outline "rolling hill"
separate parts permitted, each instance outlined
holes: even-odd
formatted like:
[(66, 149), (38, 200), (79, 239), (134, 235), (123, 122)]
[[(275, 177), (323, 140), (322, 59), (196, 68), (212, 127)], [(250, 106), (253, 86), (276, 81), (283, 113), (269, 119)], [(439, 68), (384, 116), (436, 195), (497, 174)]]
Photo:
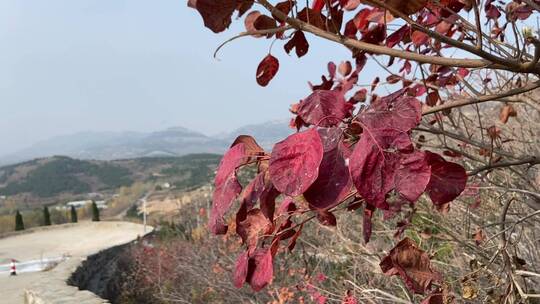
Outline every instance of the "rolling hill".
[(223, 154), (237, 135), (246, 134), (253, 135), (264, 148), (271, 149), (274, 143), (283, 139), (294, 131), (288, 127), (287, 121), (283, 120), (250, 125), (238, 129), (231, 132), (210, 136), (181, 127), (175, 127), (160, 131), (148, 133), (134, 132), (81, 132), (69, 135), (55, 137), (35, 144), (30, 147), (8, 155), (0, 156), (0, 164), (12, 164), (38, 158), (49, 157), (55, 155), (63, 155), (78, 159), (89, 160), (113, 160), (130, 158), (180, 156), (197, 153), (208, 153)]
[(25, 197), (25, 201), (36, 201), (45, 200), (61, 196), (73, 196), (95, 192), (111, 191), (123, 186), (127, 186), (137, 181), (165, 181), (179, 188), (189, 188), (210, 182), (221, 156), (214, 154), (191, 154), (180, 157), (159, 157), (130, 159), (109, 161), (87, 160), (80, 160), (62, 156), (57, 156), (38, 159), (0, 168), (0, 195), (5, 196)]

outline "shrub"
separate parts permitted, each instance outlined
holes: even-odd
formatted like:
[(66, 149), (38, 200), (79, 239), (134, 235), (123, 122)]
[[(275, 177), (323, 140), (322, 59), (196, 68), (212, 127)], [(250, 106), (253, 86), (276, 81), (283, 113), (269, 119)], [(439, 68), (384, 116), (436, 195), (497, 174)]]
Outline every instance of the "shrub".
[(44, 226), (49, 226), (53, 223), (51, 223), (51, 219), (48, 207), (46, 205), (43, 209), (43, 220)]
[(22, 216), (19, 211), (19, 210), (16, 211), (15, 222), (15, 231), (20, 231), (25, 229), (23, 220)]
[(92, 221), (100, 221), (100, 212), (95, 202), (92, 202)]
[(76, 223), (78, 222), (77, 213), (77, 212), (74, 206), (71, 206), (70, 215), (71, 219), (71, 223)]

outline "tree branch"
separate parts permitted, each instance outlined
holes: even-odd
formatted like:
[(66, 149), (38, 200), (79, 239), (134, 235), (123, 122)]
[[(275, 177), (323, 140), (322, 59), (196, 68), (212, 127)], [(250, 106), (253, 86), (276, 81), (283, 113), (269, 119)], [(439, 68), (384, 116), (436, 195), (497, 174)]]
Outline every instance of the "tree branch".
[(476, 169), (469, 172), (468, 175), (471, 176), (475, 175), (483, 171), (499, 168), (509, 167), (514, 166), (528, 164), (532, 166), (540, 164), (540, 158), (535, 156), (527, 158), (511, 162), (502, 162), (484, 166)]
[(423, 111), (422, 115), (427, 115), (454, 108), (459, 107), (490, 101), (513, 96), (528, 92), (538, 88), (540, 88), (540, 80), (530, 84), (523, 87), (512, 89), (502, 93), (489, 95), (485, 95), (469, 99), (466, 99), (449, 103), (447, 103), (429, 108)]
[(487, 60), (481, 59), (458, 59), (425, 55), (394, 49), (379, 45), (372, 44), (357, 40), (345, 37), (341, 37), (338, 35), (321, 29), (295, 18), (289, 17), (273, 6), (266, 0), (257, 0), (257, 2), (266, 8), (270, 12), (296, 29), (304, 31), (325, 39), (344, 45), (350, 48), (356, 49), (375, 54), (384, 55), (410, 60), (421, 63), (433, 64), (452, 67), (475, 68), (487, 68), (513, 71), (514, 69), (505, 65), (497, 64)]

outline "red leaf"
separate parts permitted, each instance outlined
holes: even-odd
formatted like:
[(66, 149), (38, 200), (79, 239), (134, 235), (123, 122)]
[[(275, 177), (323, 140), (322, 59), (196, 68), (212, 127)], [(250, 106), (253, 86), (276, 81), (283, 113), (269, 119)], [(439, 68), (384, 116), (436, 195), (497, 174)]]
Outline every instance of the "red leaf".
[(246, 278), (248, 273), (248, 263), (249, 261), (248, 252), (246, 251), (244, 252), (238, 256), (235, 264), (235, 268), (234, 272), (233, 277), (234, 286), (237, 288), (241, 288), (244, 284), (246, 282)]
[(228, 229), (223, 220), (223, 215), (227, 212), (236, 196), (241, 192), (242, 188), (237, 179), (236, 174), (236, 169), (245, 163), (246, 159), (245, 154), (245, 145), (242, 143), (234, 146), (225, 154), (220, 163), (215, 179), (215, 189), (213, 195), (213, 204), (211, 214), (209, 221), (209, 230), (215, 234), (225, 234)]
[(329, 77), (332, 79), (336, 78), (335, 77), (337, 67), (336, 67), (335, 63), (331, 62), (328, 62), (327, 67), (329, 73)]
[(264, 87), (268, 85), (268, 84), (273, 78), (277, 73), (279, 69), (279, 63), (278, 59), (273, 56), (269, 54), (261, 61), (257, 69), (257, 73), (256, 78), (258, 84)]
[(345, 9), (343, 10), (351, 11), (355, 10), (360, 4), (361, 3), (360, 0), (345, 0), (346, 2), (346, 3), (343, 8)]
[(319, 167), (319, 175), (317, 179), (304, 194), (305, 199), (307, 200), (312, 208), (324, 210), (334, 207), (338, 204), (347, 196), (351, 189), (352, 183), (349, 173), (348, 167), (345, 160), (350, 156), (350, 152), (347, 147), (340, 143), (341, 135), (341, 130), (337, 128), (330, 129), (320, 129), (319, 133), (322, 139), (324, 148), (324, 153), (323, 158)]
[(325, 1), (323, 0), (315, 0), (313, 3), (312, 9), (315, 11), (320, 12), (325, 5)]
[(453, 298), (449, 296), (446, 290), (442, 291), (438, 290), (435, 290), (423, 300), (420, 304), (449, 304), (454, 303)]
[(362, 36), (361, 41), (368, 43), (375, 44), (380, 44), (385, 40), (386, 36), (386, 25), (384, 24), (377, 24), (369, 29), (368, 31), (364, 32), (362, 32)]
[(326, 30), (326, 18), (322, 15), (320, 11), (313, 10), (306, 7), (298, 13), (297, 18), (298, 19), (305, 22), (317, 27), (322, 30)]
[(353, 295), (351, 291), (349, 290), (346, 295), (342, 300), (342, 303), (340, 304), (359, 304), (359, 303)]
[(272, 262), (273, 258), (270, 250), (260, 249), (255, 251), (249, 262), (249, 269), (248, 273), (247, 280), (251, 286), (254, 291), (260, 291), (265, 287), (272, 281), (273, 275), (273, 266)]
[(410, 15), (415, 13), (425, 7), (428, 1), (426, 0), (409, 0), (405, 1), (401, 0), (387, 0), (386, 3), (391, 7), (406, 15)]
[(293, 36), (284, 46), (285, 51), (289, 54), (292, 49), (295, 48), (296, 53), (299, 58), (303, 56), (308, 52), (309, 48), (309, 44), (306, 39), (304, 33), (301, 31), (296, 31)]
[(295, 233), (292, 237), (290, 241), (289, 242), (288, 246), (288, 250), (291, 251), (293, 250), (296, 244), (298, 238), (301, 234), (303, 229), (303, 224), (301, 224), (297, 231)]
[(356, 39), (356, 34), (358, 31), (358, 30), (354, 22), (354, 20), (351, 20), (347, 22), (345, 26), (344, 33), (343, 35), (348, 38), (355, 39)]
[(223, 31), (228, 28), (231, 22), (231, 18), (233, 13), (238, 5), (238, 0), (196, 0), (195, 5), (196, 10), (199, 12), (203, 19), (205, 26), (213, 31), (213, 32), (218, 33)]
[(479, 229), (475, 232), (474, 237), (475, 242), (477, 246), (481, 245), (484, 242), (485, 238), (485, 236), (482, 229)]
[(267, 172), (261, 172), (246, 186), (241, 196), (242, 203), (246, 205), (249, 211), (254, 206), (261, 196), (264, 191), (266, 186), (267, 186), (266, 182), (266, 178)]
[(231, 145), (231, 147), (233, 147), (241, 143), (243, 143), (245, 148), (245, 151), (247, 155), (260, 155), (264, 154), (264, 150), (256, 141), (252, 136), (246, 135), (239, 135)]
[(487, 132), (490, 137), (492, 140), (496, 140), (496, 139), (500, 138), (501, 129), (493, 125), (487, 128)]
[(402, 78), (401, 76), (392, 74), (393, 75), (389, 75), (386, 79), (387, 83), (392, 84), (394, 84), (400, 81)]
[(366, 31), (368, 28), (369, 22), (368, 18), (371, 12), (371, 10), (367, 8), (364, 8), (358, 12), (355, 16), (353, 20), (354, 23), (356, 27), (356, 29), (362, 32)]
[(363, 234), (364, 242), (367, 243), (369, 242), (372, 232), (372, 219), (375, 208), (371, 205), (367, 204), (364, 209), (363, 220)]
[(319, 210), (317, 213), (317, 218), (322, 225), (329, 226), (336, 226), (337, 224), (337, 220), (334, 214), (328, 211), (323, 210)]
[[(276, 21), (272, 18), (268, 16), (261, 14), (255, 20), (253, 24), (253, 27), (257, 30), (268, 30), (277, 28), (277, 26)], [(273, 36), (273, 34), (268, 34), (267, 37), (269, 38)]]
[(318, 133), (315, 129), (311, 129), (291, 135), (284, 140), (276, 144), (272, 151), (269, 167), (270, 178), (277, 190), (290, 196), (297, 196), (305, 192), (313, 183), (317, 179), (319, 172), (319, 166), (323, 157), (323, 147), (321, 139)]
[(345, 118), (349, 116), (351, 112), (351, 105), (346, 103), (342, 92), (330, 90), (317, 90), (305, 99), (301, 101), (298, 107), (298, 114), (305, 123), (322, 127), (330, 127), (335, 126), (341, 122)]
[(413, 31), (411, 35), (411, 39), (414, 45), (417, 47), (424, 45), (427, 45), (429, 41), (429, 36), (426, 34), (422, 32), (418, 31)]
[(395, 182), (397, 191), (406, 199), (410, 202), (415, 202), (425, 190), (430, 180), (431, 173), (431, 169), (428, 164), (426, 156), (423, 152), (417, 151), (410, 154), (404, 154), (400, 162), (400, 165), (396, 173), (396, 178)]
[[(402, 156), (400, 155), (402, 151), (412, 151), (409, 131), (419, 123), (421, 117), (420, 102), (413, 97), (397, 97), (402, 95), (405, 90), (401, 90), (391, 95), (379, 99), (372, 103), (368, 109), (359, 115), (360, 122), (364, 131), (351, 156), (349, 168), (353, 182), (358, 192), (369, 204), (383, 209), (387, 209), (386, 197), (387, 193), (396, 187), (395, 179)], [(401, 189), (410, 197), (414, 191)], [(402, 170), (402, 174), (406, 174), (407, 170)]]
[(270, 180), (265, 184), (265, 187), (262, 193), (260, 199), (260, 207), (263, 214), (272, 222), (274, 218), (275, 204), (276, 198), (281, 194), (274, 186)]
[(431, 167), (431, 175), (430, 180), (426, 188), (426, 191), (435, 205), (443, 205), (450, 202), (460, 195), (465, 188), (467, 180), (467, 175), (465, 169), (460, 165), (452, 162), (448, 162), (438, 155), (427, 151), (426, 152), (428, 162)]
[(253, 209), (248, 212), (245, 220), (239, 223), (237, 228), (237, 232), (242, 239), (244, 244), (247, 244), (249, 250), (254, 249), (257, 245), (258, 240), (261, 235), (266, 235), (272, 231), (272, 222), (262, 213), (260, 209)]
[(254, 1), (252, 0), (241, 0), (237, 8), (238, 12), (238, 18), (239, 18), (244, 15), (243, 14), (249, 10), (250, 10), (254, 3)]
[(422, 294), (429, 290), (431, 287), (432, 282), (436, 282), (441, 280), (441, 275), (432, 270), (429, 256), (422, 250), (418, 248), (414, 242), (410, 238), (406, 238), (395, 246), (385, 258), (381, 261), (380, 266), (382, 270), (385, 274), (390, 276), (395, 275), (399, 275), (406, 285), (408, 289), (416, 293)]
[[(396, 167), (400, 157), (397, 153), (385, 152), (385, 150), (390, 148), (391, 144), (380, 142), (380, 139), (375, 139), (371, 137), (364, 132), (356, 146), (351, 156), (349, 169), (354, 184), (360, 195), (365, 199), (367, 203), (385, 210), (389, 206), (386, 202), (386, 194), (394, 188), (394, 180)], [(398, 134), (390, 134), (389, 138), (398, 137)]]
[(352, 66), (350, 62), (348, 61), (345, 61), (341, 62), (338, 68), (339, 73), (344, 77), (348, 76), (352, 71)]
[[(290, 13), (292, 6), (293, 2), (289, 0), (286, 0), (282, 2), (276, 4), (275, 7), (285, 15), (287, 15)], [(274, 14), (272, 12), (272, 17), (278, 21), (280, 22), (284, 22), (286, 20), (282, 20)]]
[(363, 124), (369, 127), (380, 130), (388, 129), (397, 130), (403, 132), (408, 132), (419, 124), (421, 117), (421, 104), (416, 98), (404, 96), (405, 88), (387, 96), (380, 98), (371, 104), (369, 108), (360, 115)]
[(438, 91), (433, 91), (429, 93), (426, 98), (426, 104), (429, 106), (435, 106), (439, 100), (440, 99)]
[(514, 108), (510, 105), (506, 105), (501, 108), (501, 109), (499, 117), (500, 121), (505, 124), (508, 122), (509, 117), (513, 117), (517, 116), (517, 113)]
[[(492, 19), (497, 20), (501, 15), (501, 14), (498, 8), (494, 5), (490, 4), (486, 4), (485, 6), (486, 18), (488, 19)], [(489, 1), (488, 3), (489, 3), (493, 1)]]
[(387, 37), (386, 42), (386, 46), (392, 48), (407, 37), (409, 39), (407, 35), (411, 34), (410, 33), (410, 27), (409, 25), (405, 25)]
[(459, 68), (457, 72), (457, 76), (458, 74), (461, 78), (465, 78), (468, 75), (470, 74), (469, 70), (468, 70), (465, 68)]
[[(255, 22), (261, 14), (260, 12), (255, 10), (256, 11), (251, 11), (246, 17), (244, 21), (244, 24), (247, 32), (253, 32), (257, 30), (255, 27)], [(262, 37), (262, 35), (257, 35), (251, 35), (254, 37)]]

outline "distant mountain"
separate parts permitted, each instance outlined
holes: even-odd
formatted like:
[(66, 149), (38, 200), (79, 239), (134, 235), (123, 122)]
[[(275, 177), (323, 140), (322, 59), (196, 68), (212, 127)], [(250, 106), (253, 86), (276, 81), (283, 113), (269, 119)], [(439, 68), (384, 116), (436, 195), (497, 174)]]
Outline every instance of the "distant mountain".
[(254, 136), (263, 148), (270, 150), (274, 143), (283, 139), (294, 131), (288, 127), (288, 122), (283, 120), (245, 126), (231, 132), (212, 136), (208, 136), (198, 132), (181, 127), (176, 127), (151, 133), (135, 132), (81, 132), (69, 135), (55, 137), (35, 144), (30, 147), (5, 156), (0, 156), (0, 165), (12, 164), (38, 158), (49, 157), (55, 155), (62, 155), (78, 159), (108, 160), (125, 159), (145, 157), (180, 156), (195, 153), (214, 153), (223, 154), (237, 135), (245, 134)]
[(277, 121), (272, 121), (261, 124), (256, 124), (248, 125), (244, 126), (224, 135), (223, 137), (229, 144), (233, 142), (235, 138), (239, 135), (250, 135), (254, 137), (261, 146), (267, 150), (271, 150), (275, 143), (282, 140), (286, 137), (295, 131), (289, 127), (289, 120), (275, 120)]

